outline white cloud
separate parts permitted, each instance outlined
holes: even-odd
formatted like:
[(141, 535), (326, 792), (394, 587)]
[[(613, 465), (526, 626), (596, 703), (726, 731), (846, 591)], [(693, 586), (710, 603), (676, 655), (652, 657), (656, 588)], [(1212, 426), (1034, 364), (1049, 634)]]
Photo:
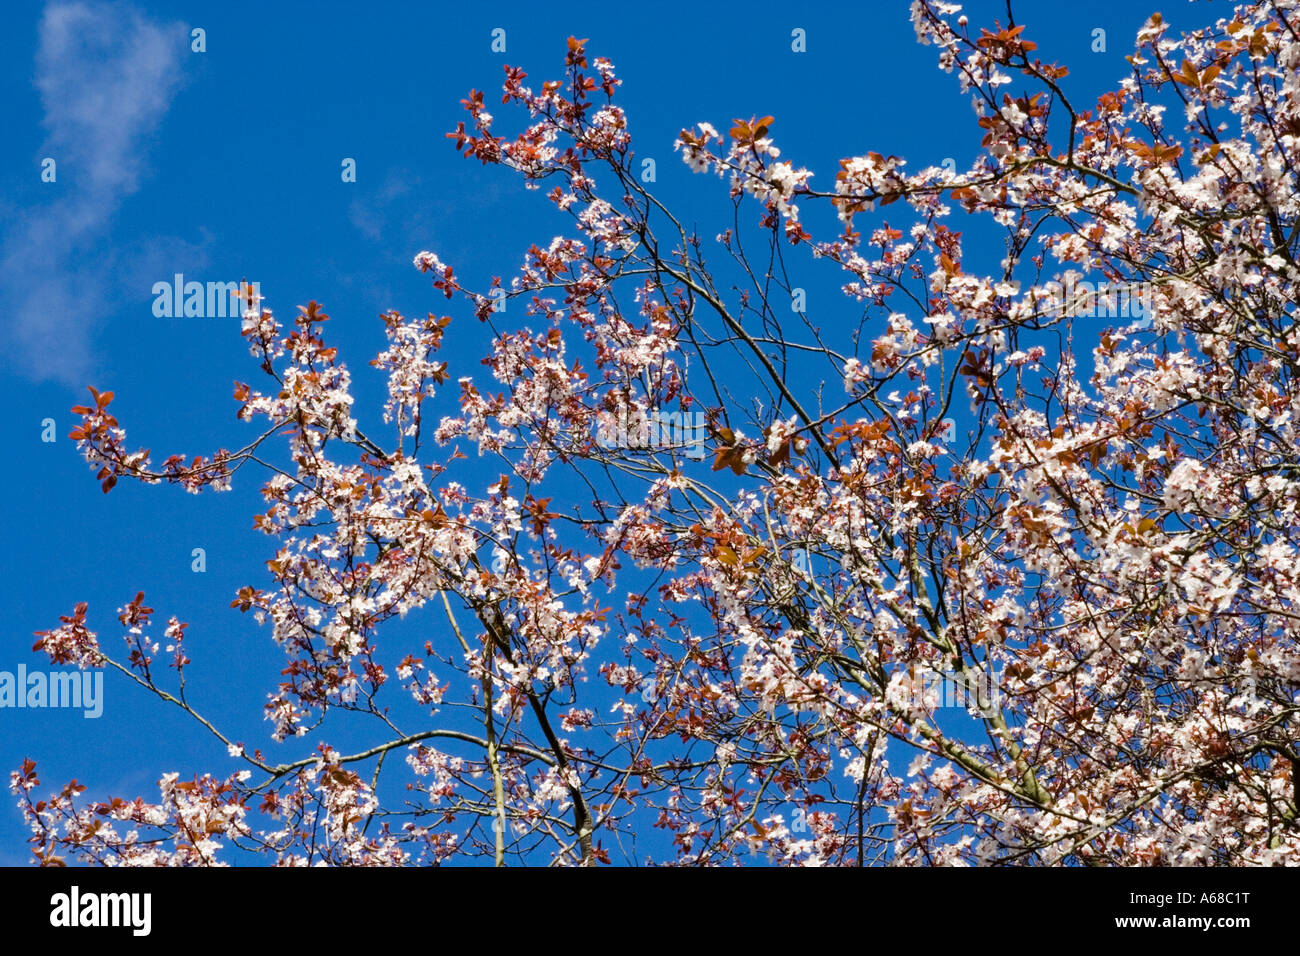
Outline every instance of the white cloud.
[(116, 291), (106, 263), (105, 234), (123, 198), (137, 191), (146, 168), (145, 147), (170, 105), (181, 79), (180, 58), (189, 49), (183, 25), (154, 23), (128, 7), (108, 3), (56, 2), (47, 4), (40, 23), (34, 80), (42, 100), (46, 138), (40, 155), (53, 157), (58, 165), (57, 198), (11, 220), (0, 247), (0, 291), (11, 347), (8, 361), (13, 369), (33, 379), (83, 384), (92, 364), (91, 337), (98, 317), (104, 313)]

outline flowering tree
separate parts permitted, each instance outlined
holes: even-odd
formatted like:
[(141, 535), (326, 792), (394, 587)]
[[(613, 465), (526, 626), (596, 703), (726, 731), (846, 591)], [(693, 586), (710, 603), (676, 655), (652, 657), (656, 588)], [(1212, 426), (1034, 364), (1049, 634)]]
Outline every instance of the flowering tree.
[[(493, 324), (490, 377), (464, 375), (437, 357), (453, 317), (384, 315), (389, 345), (371, 364), (388, 376), (384, 437), (357, 424), (347, 369), (323, 337), (320, 306), (303, 307), (289, 331), (252, 301), (242, 331), (269, 384), (236, 386), (239, 418), (266, 422), (247, 447), (189, 461), (133, 451), (100, 392), (73, 436), (108, 491), (121, 478), (222, 490), (246, 464), (268, 470), (258, 527), (277, 541), (267, 586), (244, 586), (231, 605), (267, 624), (286, 657), (285, 678), (266, 706), (276, 740), (309, 738), (315, 755), (282, 761), (229, 739), (185, 701), (187, 625), (170, 618), (163, 661), (143, 593), (121, 609), (125, 657), (100, 644), (83, 603), (36, 644), (56, 662), (115, 668), (221, 737), (241, 767), (230, 775), (163, 776), (159, 798), (85, 802), (76, 782), (39, 802), (33, 762), (12, 776), (41, 863), (73, 855), (104, 864), (209, 864), (252, 850), (278, 863), (526, 862), (871, 863), (1298, 864), (1300, 624), (1300, 339), (1292, 314), (1300, 294), (1300, 8), (1291, 0), (1243, 5), (1211, 27), (1173, 37), (1157, 14), (1138, 33), (1129, 77), (1086, 109), (1066, 95), (1066, 68), (1041, 62), (1023, 24), (972, 29), (954, 5), (917, 0), (912, 22), (973, 102), (983, 147), (972, 167), (907, 170), (902, 159), (875, 153), (843, 159), (831, 186), (780, 156), (768, 117), (684, 129), (675, 145), (691, 168), (725, 177), (741, 224), (708, 241), (687, 228), (638, 176), (613, 66), (570, 39), (563, 78), (533, 86), (508, 67), (502, 102), (527, 115), (522, 132), (501, 137), (479, 91), (451, 139), (466, 157), (512, 170), (572, 218), (572, 233), (529, 248), (517, 277), (475, 292), (432, 252), (415, 258), (453, 314)], [(833, 342), (799, 310), (784, 263), (799, 254), (844, 271), (844, 302), (862, 312), (859, 334)], [(1107, 323), (1103, 286), (1141, 293), (1138, 321)], [(1002, 261), (981, 275), (954, 219), (988, 243), (1000, 236)], [(371, 728), (374, 746), (344, 754), (328, 743), (341, 719)], [(386, 645), (401, 616), (420, 621), (426, 640)], [(418, 705), (419, 725), (393, 717), (393, 698)], [(657, 830), (664, 836), (649, 854), (631, 842)], [(499, 329), (508, 300), (528, 318)], [(823, 239), (813, 235), (819, 205), (832, 225)], [(287, 440), (283, 464), (261, 451)]]

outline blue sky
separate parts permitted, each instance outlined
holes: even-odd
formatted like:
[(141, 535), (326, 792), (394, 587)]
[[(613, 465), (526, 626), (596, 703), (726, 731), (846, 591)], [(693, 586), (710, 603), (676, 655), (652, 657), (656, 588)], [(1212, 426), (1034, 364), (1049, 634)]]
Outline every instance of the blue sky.
[[(967, 99), (934, 65), (934, 50), (916, 46), (904, 0), (846, 5), (734, 4), (472, 5), (181, 3), (21, 5), (9, 11), (0, 68), (7, 122), (0, 148), (0, 387), (8, 464), (2, 476), (7, 546), (1, 558), (9, 616), (0, 651), (0, 670), (46, 667), (30, 636), (84, 600), (101, 638), (117, 642), (116, 610), (142, 589), (163, 623), (172, 613), (188, 623), (194, 703), (238, 738), (287, 759), (306, 755), (303, 742), (273, 745), (260, 707), (277, 682), (282, 656), (252, 619), (227, 607), (238, 586), (263, 583), (272, 543), (251, 529), (260, 481), (249, 473), (221, 496), (126, 483), (104, 496), (67, 436), (88, 383), (111, 390), (131, 444), (152, 447), (156, 459), (242, 445), (253, 429), (235, 420), (231, 383), (257, 378), (234, 319), (157, 318), (151, 286), (178, 273), (202, 281), (254, 280), (281, 319), (314, 298), (334, 317), (324, 330), (354, 371), (360, 422), (377, 434), (384, 382), (365, 365), (383, 345), (380, 311), (443, 312), (447, 304), (410, 265), (416, 251), (432, 249), (471, 287), (514, 270), (531, 242), (546, 243), (560, 226), (549, 203), (510, 174), (461, 159), (444, 135), (465, 115), (458, 102), (470, 89), (499, 90), (504, 63), (522, 67), (536, 80), (559, 74), (567, 36), (589, 37), (588, 52), (614, 61), (637, 155), (658, 160), (658, 195), (711, 236), (729, 224), (725, 185), (690, 173), (671, 150), (682, 126), (771, 113), (784, 156), (815, 171), (814, 184), (830, 184), (839, 158), (871, 150), (904, 155), (914, 169), (953, 157), (965, 167), (979, 141)], [(88, 721), (78, 712), (0, 710), (0, 766), (7, 772), (32, 755), (50, 787), (77, 776), (96, 794), (154, 795), (160, 773), (233, 770), (223, 748), (184, 717), (108, 675), (104, 717)], [(1086, 103), (1125, 74), (1132, 35), (1150, 10), (1110, 0), (1091, 4), (1023, 3), (1019, 12), (1045, 57), (1071, 66), (1067, 87)], [(456, 304), (458, 336), (448, 337), (452, 376), (478, 373), (486, 332)], [(25, 861), (24, 825), (8, 794), (0, 818), (0, 864)], [(827, 289), (835, 289), (831, 268), (793, 257)], [(990, 22), (1001, 4), (968, 4), (973, 23)], [(1095, 26), (1108, 30), (1108, 53), (1090, 51)], [(206, 53), (190, 51), (190, 30), (206, 30)], [(807, 53), (791, 52), (790, 33), (807, 30)], [(506, 54), (489, 49), (495, 27), (506, 29)], [(357, 182), (341, 181), (340, 163), (355, 158)], [(41, 182), (43, 158), (56, 160), (57, 181)], [(192, 549), (206, 550), (206, 572), (191, 572)], [(46, 418), (57, 421), (57, 442), (40, 441)], [(502, 131), (518, 128), (509, 111), (494, 108)], [(857, 321), (852, 306), (844, 309), (846, 334)]]

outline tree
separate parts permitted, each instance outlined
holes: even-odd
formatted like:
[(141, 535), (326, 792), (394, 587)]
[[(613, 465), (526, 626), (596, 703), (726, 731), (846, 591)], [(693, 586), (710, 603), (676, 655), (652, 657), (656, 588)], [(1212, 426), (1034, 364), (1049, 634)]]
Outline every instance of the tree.
[[(242, 768), (226, 776), (162, 777), (160, 798), (83, 802), (76, 782), (37, 804), (34, 763), (12, 776), (40, 862), (213, 863), (243, 847), (281, 863), (646, 862), (628, 847), (630, 834), (661, 829), (672, 847), (653, 862), (910, 863), (1299, 863), (1297, 709), (1300, 620), (1298, 237), (1300, 13), (1292, 2), (1246, 4), (1213, 26), (1174, 37), (1156, 14), (1138, 32), (1130, 77), (1086, 110), (1066, 93), (1066, 68), (1040, 61), (1023, 23), (973, 31), (948, 3), (917, 0), (914, 29), (972, 99), (983, 143), (972, 167), (907, 170), (902, 159), (873, 152), (843, 160), (830, 189), (778, 153), (771, 116), (684, 129), (675, 145), (691, 168), (728, 177), (739, 226), (707, 242), (640, 181), (613, 66), (570, 38), (563, 77), (534, 88), (508, 67), (502, 101), (528, 115), (521, 133), (501, 137), (479, 91), (451, 138), (466, 157), (514, 171), (572, 218), (573, 233), (530, 248), (517, 277), (474, 292), (432, 252), (415, 258), (438, 292), (493, 328), (490, 377), (459, 376), (438, 355), (453, 317), (384, 315), (389, 345), (371, 364), (388, 376), (384, 442), (357, 424), (346, 369), (320, 332), (328, 316), (311, 302), (286, 330), (253, 301), (242, 330), (270, 386), (238, 385), (239, 418), (267, 423), (245, 448), (155, 466), (127, 440), (100, 392), (73, 436), (108, 491), (121, 478), (221, 491), (246, 464), (268, 468), (259, 527), (278, 542), (267, 587), (244, 586), (231, 605), (268, 623), (287, 659), (284, 681), (268, 705), (277, 740), (308, 738), (316, 755), (282, 762), (219, 735)], [(143, 593), (121, 610), (127, 657), (102, 647), (82, 604), (36, 644), (56, 662), (116, 668), (167, 703), (184, 708), (185, 624), (171, 618), (164, 674)], [(860, 334), (840, 343), (798, 310), (786, 263), (797, 254), (846, 271), (840, 307), (861, 312)], [(377, 743), (353, 754), (329, 746), (329, 729), (341, 718), (369, 721)], [(1000, 237), (1002, 263), (982, 275), (954, 219), (985, 246)], [(408, 612), (427, 636), (421, 647), (384, 644)], [(841, 230), (816, 239), (800, 207), (835, 213)], [(422, 708), (421, 727), (400, 726), (390, 706), (409, 697)], [(261, 453), (277, 435), (288, 442), (283, 467)], [(491, 479), (463, 447), (494, 459)]]

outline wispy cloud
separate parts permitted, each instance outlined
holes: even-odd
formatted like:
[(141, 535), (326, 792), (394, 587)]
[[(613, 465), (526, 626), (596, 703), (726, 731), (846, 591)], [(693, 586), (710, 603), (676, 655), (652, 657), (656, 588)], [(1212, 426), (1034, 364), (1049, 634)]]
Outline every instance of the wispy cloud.
[(55, 158), (58, 165), (58, 198), (15, 217), (6, 229), (0, 249), (0, 302), (11, 343), (9, 365), (31, 378), (82, 384), (92, 364), (91, 342), (96, 316), (103, 313), (115, 291), (100, 246), (122, 199), (138, 190), (147, 163), (143, 148), (168, 110), (181, 78), (180, 57), (188, 49), (183, 25), (154, 23), (128, 7), (106, 3), (48, 3), (40, 22), (34, 81), (42, 99), (46, 137), (42, 155)]
[(436, 229), (441, 217), (448, 212), (447, 203), (439, 197), (438, 192), (419, 175), (405, 168), (390, 169), (378, 189), (365, 189), (360, 197), (352, 201), (349, 207), (349, 218), (353, 226), (369, 241), (383, 243), (394, 260), (408, 261), (415, 253), (428, 246), (430, 234)]
[(412, 178), (418, 183), (418, 177), (413, 177), (405, 170), (394, 170), (389, 172), (382, 187), (375, 193), (364, 198), (353, 199), (349, 207), (349, 220), (367, 239), (376, 242), (382, 241), (391, 226), (397, 203), (410, 195)]

